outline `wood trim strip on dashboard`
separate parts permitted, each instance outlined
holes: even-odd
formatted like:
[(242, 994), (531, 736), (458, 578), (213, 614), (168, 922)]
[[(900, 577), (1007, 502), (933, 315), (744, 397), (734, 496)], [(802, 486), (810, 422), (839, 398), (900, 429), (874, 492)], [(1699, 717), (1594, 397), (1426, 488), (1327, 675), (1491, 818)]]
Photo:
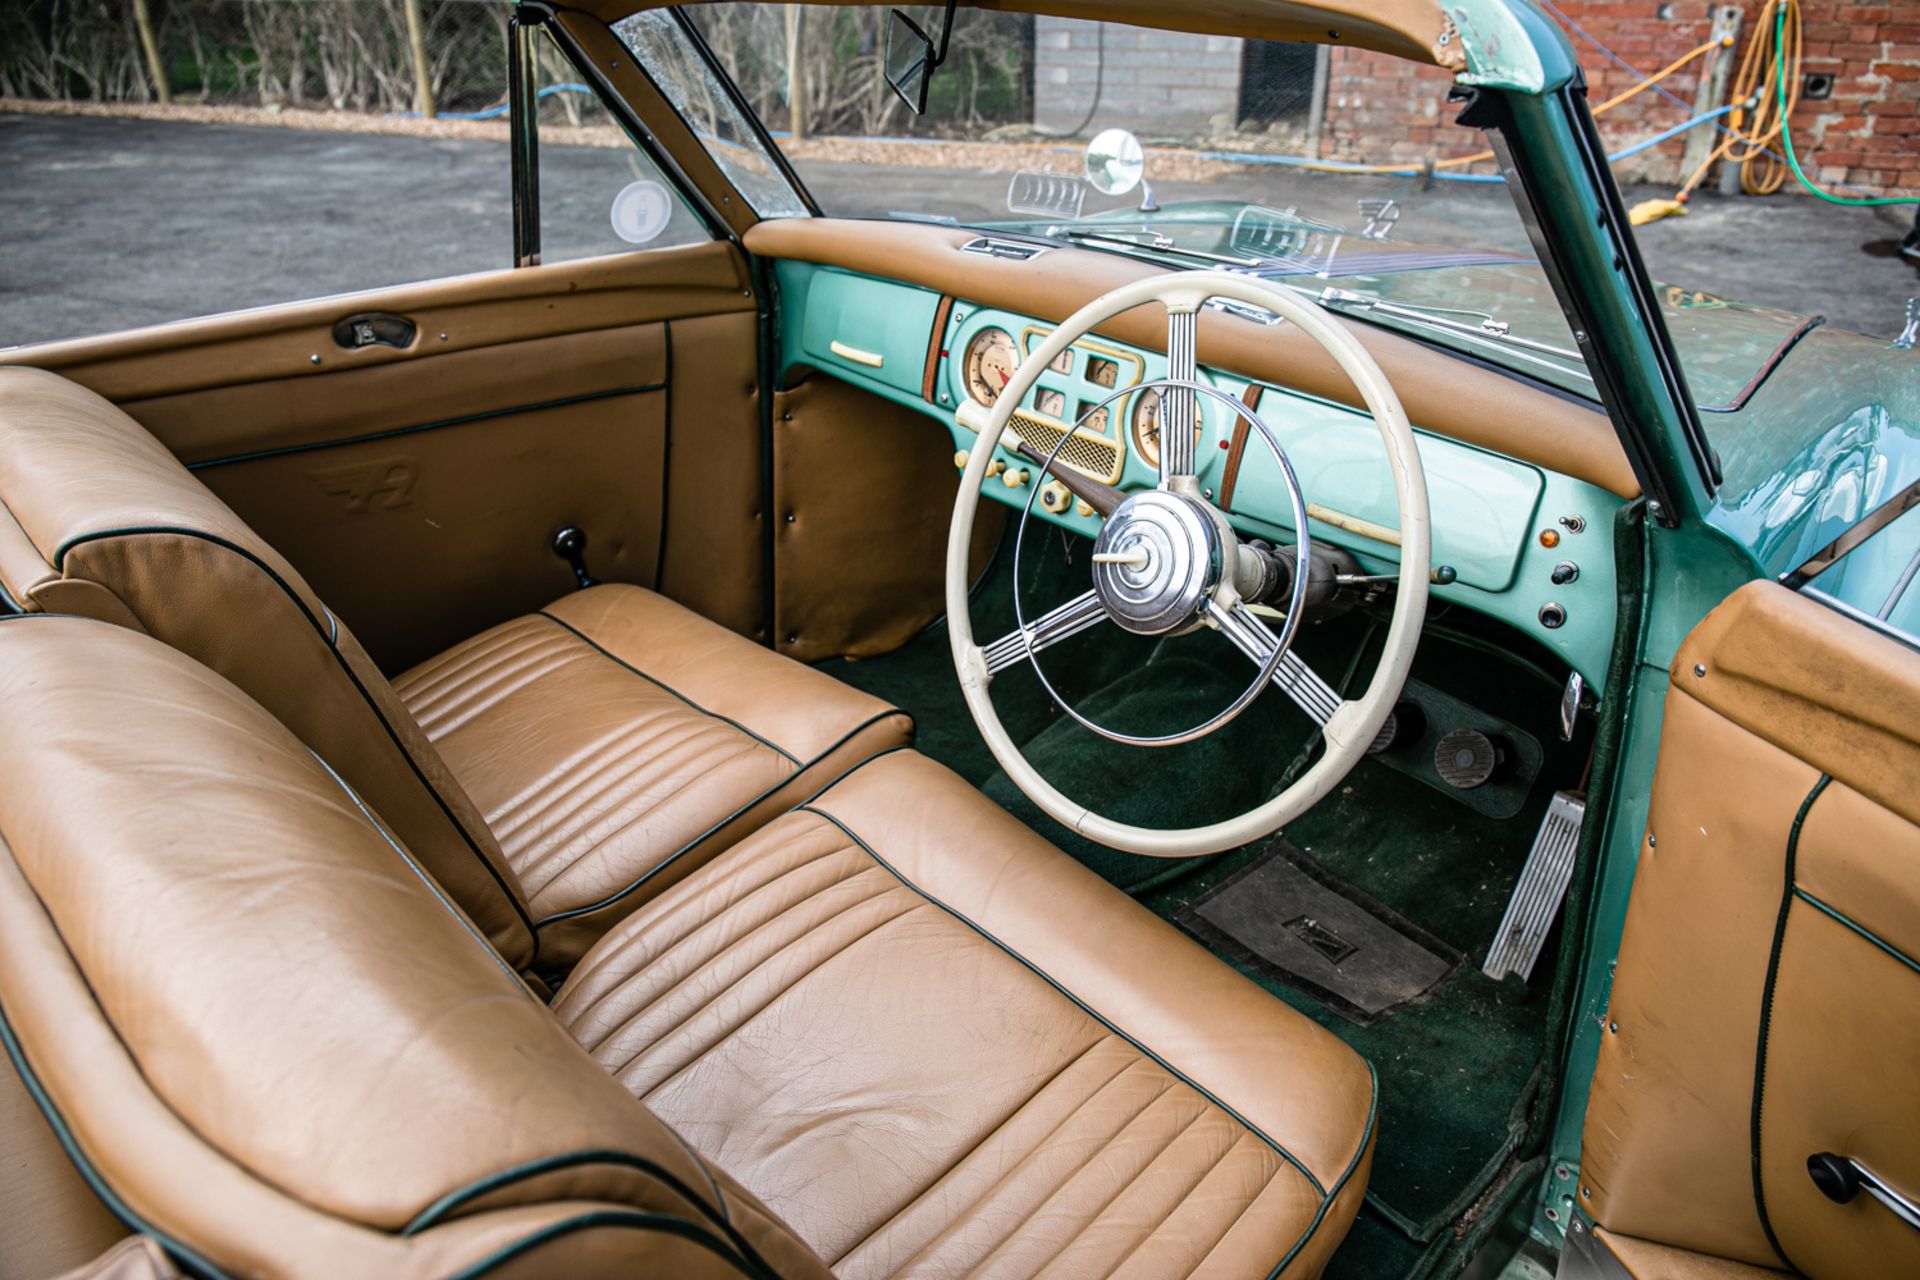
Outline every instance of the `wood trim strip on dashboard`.
[[(1055, 325), (1093, 298), (1165, 268), (1116, 255), (1062, 245), (1026, 262), (995, 259), (960, 251), (977, 233), (956, 227), (895, 221), (829, 218), (787, 218), (760, 221), (742, 238), (750, 252), (764, 257), (817, 263), (911, 284)], [(1329, 315), (1353, 334), (1381, 366), (1417, 427), (1594, 484), (1626, 499), (1639, 496), (1639, 485), (1614, 426), (1599, 408), (1372, 325)], [(1206, 366), (1252, 380), (1365, 410), (1351, 380), (1320, 346), (1293, 325), (1264, 326), (1209, 309), (1198, 318), (1199, 348)], [(1099, 326), (1104, 337), (1144, 349), (1165, 350), (1165, 319), (1140, 307)]]
[(944, 355), (943, 344), (955, 299), (951, 295), (943, 294), (939, 300), (933, 321), (924, 371), (921, 394), (923, 399), (929, 403), (936, 403), (938, 376), (941, 360)]
[[(1231, 436), (1219, 491), (1218, 504), (1223, 511), (1231, 511), (1231, 505), (1251, 428), (1245, 417), (1235, 415), (1233, 432)], [(1242, 395), (1242, 402), (1250, 412), (1257, 413), (1264, 391), (1262, 385), (1256, 382), (1249, 382)]]

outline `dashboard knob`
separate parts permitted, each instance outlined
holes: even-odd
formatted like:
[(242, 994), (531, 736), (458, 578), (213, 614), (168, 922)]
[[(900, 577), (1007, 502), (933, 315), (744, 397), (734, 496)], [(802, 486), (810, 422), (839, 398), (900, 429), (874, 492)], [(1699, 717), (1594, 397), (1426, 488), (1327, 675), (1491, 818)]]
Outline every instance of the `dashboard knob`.
[(1009, 488), (1017, 489), (1025, 485), (1030, 477), (1030, 472), (1025, 468), (1013, 468), (1005, 471), (1001, 478)]
[(1043, 508), (1051, 513), (1065, 515), (1072, 505), (1072, 496), (1063, 484), (1054, 479), (1043, 486), (1040, 493), (1040, 502)]
[(986, 469), (986, 475), (989, 477), (999, 475), (1007, 469), (1007, 465), (1002, 459), (994, 458), (989, 463)]
[(953, 456), (953, 461), (956, 469), (964, 471), (969, 463), (970, 459), (970, 452), (965, 450), (959, 450)]
[(1564, 585), (1574, 582), (1580, 575), (1579, 565), (1571, 561), (1561, 561), (1553, 569), (1550, 575), (1551, 581), (1556, 585)]

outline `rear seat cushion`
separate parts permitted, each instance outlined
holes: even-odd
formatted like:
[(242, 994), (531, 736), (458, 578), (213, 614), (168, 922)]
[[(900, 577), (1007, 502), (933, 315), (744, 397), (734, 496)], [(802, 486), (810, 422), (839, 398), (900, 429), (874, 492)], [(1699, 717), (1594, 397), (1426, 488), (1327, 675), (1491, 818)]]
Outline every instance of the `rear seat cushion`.
[(652, 592), (634, 586), (607, 584), (570, 594), (543, 611), (493, 628), (397, 678), (397, 691), (501, 843), (540, 924), (542, 963), (575, 959), (612, 922), (866, 758), (908, 743), (912, 722), (887, 704), (761, 647)]

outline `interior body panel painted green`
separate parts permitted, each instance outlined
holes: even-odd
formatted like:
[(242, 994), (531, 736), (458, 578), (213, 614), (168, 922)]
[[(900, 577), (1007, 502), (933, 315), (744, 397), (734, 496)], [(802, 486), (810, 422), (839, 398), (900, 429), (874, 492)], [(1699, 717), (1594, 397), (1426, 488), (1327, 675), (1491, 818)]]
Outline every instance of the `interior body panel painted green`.
[[(1422, 432), (1435, 515), (1435, 563), (1454, 566), (1459, 580), (1433, 588), (1435, 628), (1453, 605), (1510, 625), (1578, 670), (1602, 697), (1592, 774), (1580, 783), (1594, 798), (1561, 931), (1551, 1032), (1537, 1104), (1516, 1109), (1513, 1151), (1534, 1159), (1513, 1172), (1530, 1187), (1526, 1229), (1552, 1251), (1575, 1213), (1581, 1132), (1659, 748), (1669, 664), (1686, 634), (1736, 587), (1790, 569), (1920, 474), (1920, 386), (1909, 356), (1794, 315), (1649, 283), (1584, 101), (1584, 87), (1564, 34), (1529, 3), (1474, 0), (1448, 8), (1470, 65), (1457, 83), (1478, 88), (1465, 122), (1492, 130), (1533, 250), (1446, 263), (1446, 271), (1423, 273), (1381, 259), (1368, 269), (1365, 292), (1408, 306), (1448, 306), (1451, 270), (1521, 315), (1514, 330), (1579, 354), (1537, 377), (1605, 406), (1647, 496), (1630, 504), (1564, 476)], [(1289, 448), (1308, 499), (1376, 523), (1392, 523), (1362, 441), (1373, 433), (1363, 414), (1286, 390), (1267, 389), (1260, 410)], [(966, 388), (957, 366), (973, 331), (995, 322), (1019, 337), (1026, 320), (959, 302), (950, 319), (934, 405), (914, 386), (816, 360), (795, 341), (784, 345), (785, 366), (820, 366), (917, 409), (949, 432), (958, 451), (976, 443), (953, 416)], [(1881, 537), (1886, 547), (1832, 572), (1822, 586), (1871, 615), (1920, 542), (1920, 519), (1908, 519)], [(1255, 441), (1244, 459), (1231, 516), (1244, 533), (1287, 539), (1290, 509), (1272, 465)], [(1217, 252), (1222, 218), (1198, 206), (1153, 214), (1153, 231), (1186, 247)], [(1391, 548), (1316, 522), (1315, 538), (1353, 552), (1368, 570), (1389, 568)], [(1206, 403), (1200, 484), (1218, 490), (1222, 405)], [(1364, 1213), (1352, 1239), (1371, 1262), (1404, 1272), (1364, 1242), (1390, 1232), (1379, 1214)], [(1097, 522), (1035, 507), (1033, 517), (1091, 536)], [(1149, 485), (1154, 477), (1128, 447), (1122, 487)], [(1226, 371), (1202, 370), (1210, 384), (1235, 397), (1246, 385)], [(1566, 626), (1542, 628), (1538, 611), (1549, 599), (1568, 610)], [(1018, 505), (1032, 492), (989, 481), (988, 496)], [(1578, 578), (1556, 586), (1549, 577), (1563, 559), (1579, 565)], [(1126, 444), (1130, 399), (1120, 399), (1113, 433)], [(781, 264), (781, 280), (803, 290), (808, 268)], [(1148, 379), (1165, 369), (1155, 352), (1139, 352)], [(1539, 532), (1558, 531), (1558, 547), (1541, 546)]]
[(854, 371), (895, 391), (916, 394), (921, 386), (928, 341), (938, 304), (938, 296), (926, 290), (828, 268), (816, 269), (803, 287), (799, 315), (799, 346), (808, 358), (823, 368), (839, 372)]
[[(1614, 628), (1612, 552), (1608, 530), (1622, 501), (1595, 486), (1431, 433), (1418, 434), (1433, 508), (1433, 564), (1454, 567), (1459, 579), (1431, 587), (1436, 603), (1456, 603), (1516, 627), (1555, 652), (1596, 691), (1603, 687)], [(956, 451), (971, 450), (975, 437), (954, 415), (966, 397), (964, 362), (966, 347), (983, 328), (998, 327), (1012, 335), (1024, 354), (1030, 337), (1052, 327), (1018, 314), (956, 302), (951, 310), (936, 381), (938, 406), (918, 395), (937, 297), (918, 287), (795, 262), (778, 263), (783, 310), (803, 323), (783, 325), (783, 386), (802, 365), (821, 369), (921, 412), (951, 434)], [(1377, 428), (1363, 412), (1286, 389), (1267, 387), (1259, 410), (1289, 456), (1307, 500), (1388, 528), (1395, 524), (1397, 507)], [(1291, 543), (1292, 511), (1276, 462), (1258, 439), (1249, 439), (1230, 514), (1242, 533)], [(1200, 397), (1203, 435), (1198, 455), (1202, 488), (1217, 493), (1234, 414), (1211, 397)], [(1120, 488), (1149, 489), (1158, 479), (1152, 467), (1130, 447), (1129, 425), (1137, 392), (1112, 401), (1107, 434), (1118, 436), (1124, 457)], [(1352, 552), (1369, 572), (1393, 572), (1395, 548), (1315, 520), (1309, 526), (1314, 540)], [(876, 334), (886, 328), (886, 366), (876, 369), (835, 356), (828, 348), (829, 334)], [(1084, 363), (1077, 360), (1072, 374), (1044, 372), (1037, 388), (1060, 391), (1073, 409), (1113, 394), (1080, 376)], [(1048, 513), (1035, 501), (1032, 517), (1091, 538), (1099, 531), (1098, 517)], [(1138, 362), (1145, 382), (1166, 375), (1164, 355), (1100, 339)], [(1021, 508), (1035, 492), (1033, 484), (1011, 489), (998, 477), (987, 480), (983, 494)], [(1201, 377), (1236, 401), (1244, 394), (1247, 380), (1202, 366)], [(1567, 621), (1554, 629), (1541, 624), (1542, 608), (1559, 604)], [(1551, 574), (1564, 561), (1579, 567), (1574, 581), (1555, 585)], [(843, 313), (855, 304), (870, 309), (864, 328)], [(1542, 547), (1538, 534), (1550, 528), (1560, 539), (1558, 547)], [(1034, 468), (1001, 450), (1010, 470)], [(871, 351), (883, 346), (882, 336), (867, 336)]]

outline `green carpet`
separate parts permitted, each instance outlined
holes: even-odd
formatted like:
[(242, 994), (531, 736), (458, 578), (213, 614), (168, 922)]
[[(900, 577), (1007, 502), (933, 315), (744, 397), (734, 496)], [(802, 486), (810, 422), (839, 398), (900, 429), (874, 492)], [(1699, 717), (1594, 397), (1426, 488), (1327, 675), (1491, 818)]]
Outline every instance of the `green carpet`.
[[(1491, 820), (1402, 773), (1370, 760), (1284, 834), (1327, 869), (1466, 954), (1461, 970), (1424, 1001), (1361, 1028), (1303, 993), (1249, 971), (1248, 976), (1348, 1042), (1373, 1063), (1380, 1082), (1380, 1132), (1366, 1209), (1330, 1275), (1403, 1275), (1431, 1240), (1474, 1199), (1505, 1158), (1547, 1043), (1548, 991), (1493, 983), (1478, 972), (1551, 791), (1576, 785), (1580, 758), (1557, 741), (1553, 684), (1506, 651), (1513, 642), (1431, 628), (1414, 669), (1416, 677), (1513, 722), (1548, 747), (1548, 760), (1520, 816)], [(1227, 817), (1262, 801), (1308, 762), (1303, 750), (1318, 738), (1307, 719), (1282, 697), (1265, 696), (1231, 725), (1196, 743), (1156, 751), (1119, 745), (1086, 731), (1052, 706), (1029, 669), (1004, 672), (992, 686), (1002, 721), (1036, 768), (1069, 795), (1114, 818), (1149, 826), (1190, 826)], [(890, 656), (822, 668), (915, 714), (919, 749), (953, 768), (1038, 832), (1167, 918), (1256, 857), (1265, 842), (1209, 859), (1172, 861), (1122, 854), (1070, 833), (1039, 812), (995, 767), (961, 700), (943, 623)], [(1190, 725), (1230, 702), (1253, 674), (1245, 660), (1210, 632), (1154, 643), (1103, 625), (1042, 654), (1049, 677), (1078, 710), (1113, 728), (1155, 734)], [(1028, 616), (1086, 588), (1088, 543), (1047, 536), (1029, 543), (1021, 573)], [(1305, 629), (1295, 648), (1335, 684), (1357, 659), (1358, 680), (1369, 679), (1378, 644), (1372, 622), (1352, 616)], [(976, 636), (995, 638), (1013, 627), (1009, 549), (1004, 548), (973, 599)], [(1552, 973), (1550, 953), (1535, 972)]]

